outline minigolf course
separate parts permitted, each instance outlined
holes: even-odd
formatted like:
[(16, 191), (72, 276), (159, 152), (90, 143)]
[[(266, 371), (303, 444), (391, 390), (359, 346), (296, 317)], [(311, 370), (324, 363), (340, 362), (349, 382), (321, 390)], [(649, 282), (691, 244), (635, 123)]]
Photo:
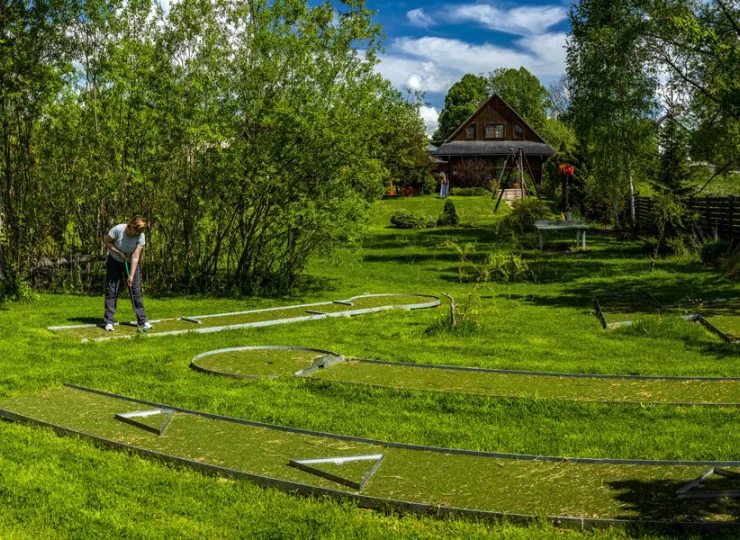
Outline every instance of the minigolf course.
[[(353, 500), (362, 507), (489, 518), (505, 517), (521, 521), (545, 517), (558, 524), (581, 528), (634, 522), (709, 528), (735, 527), (738, 507), (734, 499), (678, 497), (682, 493), (695, 490), (696, 481), (710, 470), (737, 471), (740, 463), (713, 461), (696, 462), (593, 459), (505, 454), (408, 445), (289, 428), (207, 414), (73, 386), (64, 387), (0, 400), (0, 415), (3, 419), (44, 426), (62, 434), (83, 437), (105, 447), (137, 452), (141, 455), (232, 478), (250, 479), (256, 483), (306, 495), (325, 495)], [(152, 410), (173, 413), (165, 431), (158, 431), (118, 420), (123, 415)], [(721, 482), (729, 477), (713, 475)]]
[(733, 298), (664, 305), (647, 291), (629, 291), (623, 292), (595, 295), (594, 302), (597, 313), (605, 328), (614, 328), (631, 324), (642, 315), (657, 314), (670, 314), (680, 316), (688, 320), (699, 322), (728, 342), (735, 343), (740, 341), (740, 298)]
[(661, 404), (717, 406), (740, 406), (740, 378), (639, 376), (525, 372), (439, 365), (411, 364), (351, 358), (329, 351), (297, 347), (261, 346), (249, 346), (217, 350), (200, 354), (191, 360), (191, 367), (200, 372), (237, 378), (261, 378), (294, 377), (350, 384), (358, 384), (407, 390), (433, 391), (515, 398), (541, 398), (580, 401), (626, 403), (657, 403)]
[(192, 332), (199, 333), (206, 333), (245, 328), (284, 324), (321, 319), (329, 317), (352, 316), (392, 309), (403, 309), (412, 310), (430, 308), (439, 306), (441, 300), (436, 296), (413, 294), (369, 294), (342, 300), (227, 313), (185, 316), (176, 318), (150, 321), (154, 326), (144, 334), (138, 333), (137, 323), (128, 323), (116, 324), (114, 332), (104, 332), (102, 324), (95, 324), (60, 326), (51, 326), (48, 330), (67, 336), (78, 338), (83, 342), (90, 341), (101, 341), (120, 338), (130, 338), (140, 335), (167, 336)]

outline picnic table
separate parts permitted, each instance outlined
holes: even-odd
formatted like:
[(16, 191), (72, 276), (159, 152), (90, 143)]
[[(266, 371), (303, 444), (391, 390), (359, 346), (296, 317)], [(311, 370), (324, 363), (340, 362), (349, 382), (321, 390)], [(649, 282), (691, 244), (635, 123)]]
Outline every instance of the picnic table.
[(542, 252), (543, 248), (543, 242), (542, 231), (576, 231), (576, 236), (577, 244), (580, 243), (582, 237), (582, 249), (586, 251), (586, 232), (589, 228), (583, 220), (571, 220), (567, 221), (557, 220), (536, 220), (533, 226), (538, 230), (539, 240), (539, 247)]

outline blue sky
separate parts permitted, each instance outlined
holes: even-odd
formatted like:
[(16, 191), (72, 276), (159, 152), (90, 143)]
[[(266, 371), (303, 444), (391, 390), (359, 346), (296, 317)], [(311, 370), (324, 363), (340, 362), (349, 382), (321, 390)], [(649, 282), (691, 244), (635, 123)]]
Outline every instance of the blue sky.
[(436, 128), (436, 120), (449, 87), (466, 73), (487, 73), (499, 67), (516, 68), (523, 66), (536, 75), (546, 87), (565, 72), (565, 41), (569, 26), (567, 20), (568, 2), (524, 0), (515, 2), (503, 0), (452, 0), (448, 1), (426, 0), (367, 0), (368, 7), (377, 11), (376, 20), (381, 23), (386, 36), (385, 49), (378, 70), (398, 88), (410, 87), (425, 92), (429, 106), (422, 109), (421, 113), (430, 132)]

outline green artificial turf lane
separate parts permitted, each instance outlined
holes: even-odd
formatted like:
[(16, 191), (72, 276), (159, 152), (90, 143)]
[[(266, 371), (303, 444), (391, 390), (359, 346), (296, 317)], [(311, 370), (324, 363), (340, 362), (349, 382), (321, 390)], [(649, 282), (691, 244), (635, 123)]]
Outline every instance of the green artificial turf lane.
[(645, 314), (654, 314), (659, 312), (661, 307), (647, 292), (641, 291), (632, 291), (628, 292), (598, 295), (595, 297), (601, 310), (601, 312), (607, 324), (611, 324), (620, 323), (633, 320), (636, 315)]
[(269, 377), (292, 376), (298, 371), (306, 369), (311, 366), (313, 360), (324, 355), (314, 351), (271, 349), (258, 349), (246, 351), (232, 351), (204, 356), (196, 361), (198, 367), (219, 373), (248, 377)]
[(710, 324), (714, 327), (731, 341), (735, 341), (740, 340), (740, 300), (732, 300), (724, 302), (715, 302), (697, 303), (693, 305), (683, 306), (676, 308), (670, 308), (670, 312), (682, 315), (700, 315)]
[[(180, 331), (194, 331), (199, 329), (238, 325), (283, 319), (304, 318), (318, 315), (310, 312), (335, 313), (366, 309), (400, 307), (431, 302), (434, 298), (410, 295), (391, 295), (352, 299), (352, 306), (340, 303), (329, 302), (308, 306), (288, 306), (280, 308), (240, 313), (227, 313), (204, 316), (192, 315), (181, 315), (186, 317), (200, 320), (200, 324), (180, 319), (166, 319), (153, 323), (153, 327), (145, 333), (152, 334)], [(132, 336), (138, 333), (136, 324), (116, 324), (114, 332), (105, 332), (101, 326), (83, 327), (55, 328), (54, 331), (83, 340), (90, 340)]]
[(504, 397), (556, 399), (579, 401), (693, 403), (740, 404), (740, 381), (687, 381), (546, 377), (527, 375), (477, 372), (397, 366), (350, 361), (311, 373), (308, 377), (331, 381), (367, 384), (406, 389), (441, 391)]
[(115, 420), (115, 413), (141, 410), (143, 405), (69, 388), (61, 388), (0, 400), (0, 408), (39, 420), (125, 444), (199, 462), (294, 482), (347, 491), (342, 485), (287, 465), (289, 460), (385, 453), (385, 460), (362, 492), (366, 495), (446, 506), (503, 512), (649, 520), (655, 519), (723, 521), (737, 518), (740, 509), (735, 500), (699, 501), (680, 501), (675, 498), (676, 489), (698, 476), (707, 467), (667, 466), (595, 465), (522, 461), (385, 447), (381, 445), (345, 441), (211, 419), (177, 412), (166, 433), (160, 436)]
[[(580, 401), (650, 403), (740, 404), (740, 381), (620, 379), (611, 379), (580, 377), (560, 377), (433, 368), (358, 361), (352, 359), (309, 373), (303, 377), (339, 383), (351, 383), (410, 390), (437, 391), (503, 397), (555, 399)], [(292, 377), (300, 370), (308, 368), (314, 359), (322, 355), (314, 352), (295, 350), (252, 349), (237, 351), (226, 351), (208, 355), (195, 360), (198, 367), (217, 373), (247, 377)]]

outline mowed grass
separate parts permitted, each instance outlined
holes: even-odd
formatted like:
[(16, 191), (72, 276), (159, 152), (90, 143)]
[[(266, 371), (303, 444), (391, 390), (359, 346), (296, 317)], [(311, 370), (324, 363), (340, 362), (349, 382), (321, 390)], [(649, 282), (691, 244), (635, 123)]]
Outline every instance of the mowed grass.
[[(458, 257), (444, 242), (475, 243), (481, 256), (494, 249), (520, 252), (537, 277), (531, 282), (511, 284), (495, 282), (480, 289), (479, 331), (471, 336), (425, 333), (438, 318), (447, 316), (445, 308), (413, 312), (395, 311), (347, 319), (331, 319), (258, 329), (85, 344), (47, 332), (46, 327), (102, 316), (102, 297), (48, 294), (34, 303), (13, 305), (0, 311), (0, 393), (7, 397), (55, 387), (66, 381), (172, 405), (272, 423), (394, 441), (484, 450), (572, 456), (659, 459), (740, 459), (737, 410), (657, 406), (588, 404), (539, 398), (511, 400), (348, 386), (325, 382), (308, 385), (297, 379), (242, 381), (198, 374), (187, 366), (194, 355), (219, 348), (252, 345), (292, 345), (330, 350), (344, 355), (394, 361), (564, 372), (725, 376), (740, 376), (737, 345), (726, 344), (701, 326), (672, 316), (652, 316), (628, 328), (603, 331), (593, 308), (592, 295), (621, 290), (649, 290), (663, 303), (737, 296), (738, 286), (685, 256), (657, 261), (653, 273), (643, 245), (621, 241), (611, 233), (590, 232), (588, 253), (563, 252), (556, 243), (574, 240), (550, 236), (547, 243), (562, 252), (538, 253), (534, 235), (498, 231), (491, 200), (483, 198), (453, 198), (463, 225), (453, 228), (400, 231), (388, 227), (390, 213), (403, 208), (438, 216), (444, 203), (433, 197), (378, 202), (363, 250), (313, 262), (306, 287), (291, 297), (230, 299), (201, 297), (145, 298), (150, 318), (246, 310), (345, 298), (364, 293), (448, 293), (463, 302), (473, 286), (458, 279)], [(233, 536), (326, 538), (439, 537), (542, 538), (564, 534), (545, 527), (525, 528), (381, 515), (337, 503), (296, 498), (236, 482), (224, 482), (115, 453), (97, 450), (85, 442), (59, 439), (44, 430), (0, 423), (0, 494), (4, 508), (0, 521), (3, 536), (83, 536), (81, 531), (118, 536), (161, 537)], [(130, 306), (121, 298), (119, 319), (131, 319)], [(608, 531), (595, 537), (622, 538), (622, 532)]]

